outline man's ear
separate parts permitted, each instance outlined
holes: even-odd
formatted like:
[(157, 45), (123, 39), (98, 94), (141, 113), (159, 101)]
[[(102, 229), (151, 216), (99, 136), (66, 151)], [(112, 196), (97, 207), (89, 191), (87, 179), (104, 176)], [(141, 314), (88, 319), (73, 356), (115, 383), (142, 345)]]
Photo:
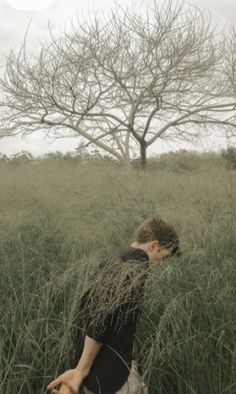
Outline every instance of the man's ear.
[(160, 245), (158, 240), (154, 240), (152, 243), (152, 247), (155, 248), (159, 249), (158, 250), (159, 252), (160, 248)]

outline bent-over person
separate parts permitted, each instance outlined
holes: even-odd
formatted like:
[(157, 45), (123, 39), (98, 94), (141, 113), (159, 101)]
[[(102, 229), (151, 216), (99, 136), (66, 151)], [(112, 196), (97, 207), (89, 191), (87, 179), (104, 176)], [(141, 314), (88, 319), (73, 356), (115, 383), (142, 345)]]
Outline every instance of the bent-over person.
[[(84, 328), (83, 332), (84, 336), (82, 354), (79, 350), (79, 335), (74, 344), (75, 350), (72, 362), (73, 367), (51, 382), (46, 388), (57, 394), (78, 394), (81, 388), (85, 394), (147, 394), (148, 390), (140, 375), (136, 351), (135, 333), (140, 316), (144, 294), (145, 284), (149, 268), (162, 263), (167, 257), (180, 255), (179, 239), (177, 233), (172, 225), (162, 220), (158, 215), (154, 215), (139, 226), (135, 234), (134, 241), (119, 252), (118, 258), (114, 264), (102, 264), (97, 276), (82, 297), (79, 308), (80, 315), (77, 319), (84, 319), (78, 322), (79, 333), (83, 324)], [(60, 389), (56, 389), (57, 385), (61, 385)]]

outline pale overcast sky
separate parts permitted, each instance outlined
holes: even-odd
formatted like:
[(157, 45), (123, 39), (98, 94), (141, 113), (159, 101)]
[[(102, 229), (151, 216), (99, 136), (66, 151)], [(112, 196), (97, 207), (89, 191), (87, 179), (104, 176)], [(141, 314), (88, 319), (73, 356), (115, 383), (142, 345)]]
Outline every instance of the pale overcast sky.
[[(25, 32), (31, 18), (32, 18), (27, 41), (27, 51), (37, 51), (40, 47), (40, 41), (46, 40), (50, 41), (50, 35), (48, 29), (48, 19), (53, 31), (56, 34), (64, 31), (65, 26), (69, 26), (76, 14), (86, 17), (89, 11), (96, 10), (97, 13), (105, 14), (115, 4), (114, 0), (5, 0), (0, 0), (0, 73), (2, 72), (5, 62), (4, 55), (8, 55), (10, 49), (18, 49), (22, 44)], [(22, 150), (27, 150), (35, 155), (57, 150), (68, 151), (72, 151), (77, 145), (78, 141), (70, 139), (51, 143), (41, 135), (33, 135), (22, 141), (20, 138), (0, 139), (0, 153), (4, 153), (8, 155), (13, 154)], [(236, 0), (208, 0), (206, 5), (206, 0), (190, 0), (185, 3), (193, 4), (202, 9), (208, 8), (211, 12), (214, 21), (221, 26), (228, 20), (236, 25)], [(184, 144), (179, 145), (163, 143), (158, 142), (150, 148), (149, 153), (160, 153), (165, 151), (178, 149), (185, 147), (193, 150), (191, 146)], [(219, 149), (227, 144), (224, 139), (217, 139), (217, 142), (211, 138), (195, 146), (195, 148), (200, 150)], [(133, 5), (141, 10), (148, 6), (152, 6), (153, 0), (131, 0), (130, 3), (125, 0), (119, 0), (115, 1), (122, 6)]]

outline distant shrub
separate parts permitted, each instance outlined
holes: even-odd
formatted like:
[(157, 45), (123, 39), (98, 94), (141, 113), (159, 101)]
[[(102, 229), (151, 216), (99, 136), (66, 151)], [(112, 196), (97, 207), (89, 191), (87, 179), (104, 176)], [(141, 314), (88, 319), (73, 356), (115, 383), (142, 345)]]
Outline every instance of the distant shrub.
[(195, 152), (191, 152), (184, 150), (180, 150), (175, 152), (171, 151), (167, 153), (161, 154), (159, 157), (150, 159), (149, 158), (148, 163), (149, 168), (153, 168), (170, 171), (171, 172), (176, 172), (176, 173), (184, 171), (193, 171), (199, 168), (201, 164), (201, 158), (199, 154)]
[(51, 159), (56, 160), (54, 159), (59, 159), (63, 158), (63, 153), (60, 151), (56, 151), (54, 152), (45, 153), (47, 154), (43, 155), (43, 158), (47, 159)]
[(32, 154), (30, 152), (22, 150), (22, 151), (19, 152), (15, 154), (10, 155), (9, 160), (11, 163), (16, 164), (20, 162), (26, 162), (30, 161), (34, 159)]
[(222, 156), (225, 161), (227, 167), (232, 169), (236, 169), (236, 147), (231, 146), (224, 150), (222, 150)]
[(106, 155), (102, 155), (96, 150), (89, 152), (85, 150), (84, 151), (80, 151), (76, 150), (72, 152), (68, 152), (64, 153), (60, 151), (51, 152), (47, 153), (40, 158), (43, 160), (45, 159), (50, 161), (50, 160), (62, 162), (64, 161), (73, 162), (78, 162), (85, 163), (95, 161), (103, 161), (116, 162), (118, 161), (113, 158)]
[[(141, 168), (141, 162), (140, 158), (135, 158), (130, 161), (133, 168), (137, 169)], [(147, 159), (147, 164), (149, 164), (149, 159)]]
[(10, 160), (8, 156), (5, 154), (0, 153), (0, 161), (8, 162)]

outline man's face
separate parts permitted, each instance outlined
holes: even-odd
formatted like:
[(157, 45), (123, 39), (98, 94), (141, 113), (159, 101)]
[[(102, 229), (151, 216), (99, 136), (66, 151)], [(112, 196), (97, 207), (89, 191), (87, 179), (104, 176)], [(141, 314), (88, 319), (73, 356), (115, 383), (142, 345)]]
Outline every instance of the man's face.
[(148, 250), (149, 260), (151, 264), (160, 264), (164, 259), (169, 257), (171, 256), (173, 247), (165, 248), (167, 247), (161, 247), (158, 242), (159, 241), (151, 241), (150, 243), (149, 241), (149, 246)]

